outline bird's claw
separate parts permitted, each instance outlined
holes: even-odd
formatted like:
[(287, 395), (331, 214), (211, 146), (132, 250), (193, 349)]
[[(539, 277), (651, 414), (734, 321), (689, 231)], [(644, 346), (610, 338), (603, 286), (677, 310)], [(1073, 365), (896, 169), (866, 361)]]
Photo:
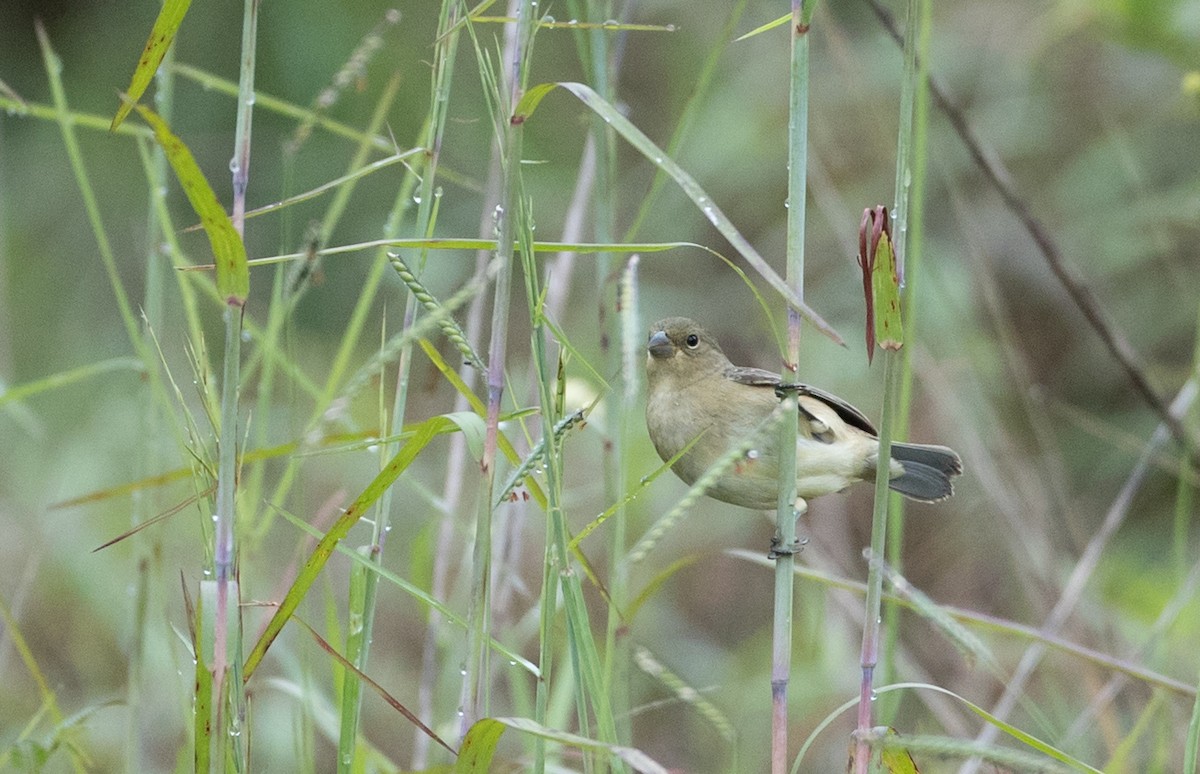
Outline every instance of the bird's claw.
[(802, 385), (798, 383), (780, 383), (774, 387), (774, 392), (777, 398), (781, 400), (785, 398), (790, 394), (799, 394), (802, 388)]
[(771, 539), (771, 548), (767, 556), (771, 560), (776, 560), (782, 557), (789, 556), (793, 556), (801, 552), (807, 540), (796, 539), (787, 547), (782, 546), (779, 537), (776, 536)]

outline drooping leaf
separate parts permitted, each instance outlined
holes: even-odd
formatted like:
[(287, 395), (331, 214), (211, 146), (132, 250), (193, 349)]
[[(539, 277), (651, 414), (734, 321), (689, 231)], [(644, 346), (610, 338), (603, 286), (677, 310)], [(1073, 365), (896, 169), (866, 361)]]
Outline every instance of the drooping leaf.
[(228, 305), (240, 308), (244, 305), (249, 291), (249, 277), (246, 251), (240, 236), (184, 141), (172, 133), (166, 122), (153, 111), (141, 105), (133, 105), (154, 131), (156, 139), (163, 149), (208, 237), (213, 251), (218, 291)]

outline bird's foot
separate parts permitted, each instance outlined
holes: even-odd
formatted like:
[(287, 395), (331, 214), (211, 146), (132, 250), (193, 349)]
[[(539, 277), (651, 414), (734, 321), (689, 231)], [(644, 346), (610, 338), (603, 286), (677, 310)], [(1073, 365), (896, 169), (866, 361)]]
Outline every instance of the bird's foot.
[(785, 398), (790, 394), (799, 394), (804, 386), (799, 383), (780, 383), (774, 387), (774, 391), (777, 398), (781, 400)]
[(782, 557), (789, 556), (794, 556), (802, 551), (808, 540), (797, 538), (788, 546), (783, 546), (778, 536), (773, 536), (771, 542), (771, 548), (767, 556), (771, 560), (776, 560)]

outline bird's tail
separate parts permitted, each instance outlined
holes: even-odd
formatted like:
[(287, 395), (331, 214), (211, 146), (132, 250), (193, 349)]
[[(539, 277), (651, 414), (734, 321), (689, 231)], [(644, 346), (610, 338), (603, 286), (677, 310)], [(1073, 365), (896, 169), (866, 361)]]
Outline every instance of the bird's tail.
[(891, 448), (892, 461), (901, 463), (903, 471), (889, 480), (889, 488), (917, 501), (934, 502), (946, 499), (953, 494), (952, 478), (962, 473), (962, 462), (957, 453), (943, 446), (902, 443), (892, 443)]

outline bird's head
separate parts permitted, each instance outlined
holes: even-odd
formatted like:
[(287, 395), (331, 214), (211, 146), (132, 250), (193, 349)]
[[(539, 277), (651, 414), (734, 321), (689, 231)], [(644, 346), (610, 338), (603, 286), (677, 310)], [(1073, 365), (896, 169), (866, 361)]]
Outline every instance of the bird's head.
[(694, 321), (684, 317), (671, 317), (659, 321), (651, 327), (647, 345), (647, 372), (651, 380), (668, 376), (687, 381), (705, 375), (722, 373), (730, 364), (716, 340)]

